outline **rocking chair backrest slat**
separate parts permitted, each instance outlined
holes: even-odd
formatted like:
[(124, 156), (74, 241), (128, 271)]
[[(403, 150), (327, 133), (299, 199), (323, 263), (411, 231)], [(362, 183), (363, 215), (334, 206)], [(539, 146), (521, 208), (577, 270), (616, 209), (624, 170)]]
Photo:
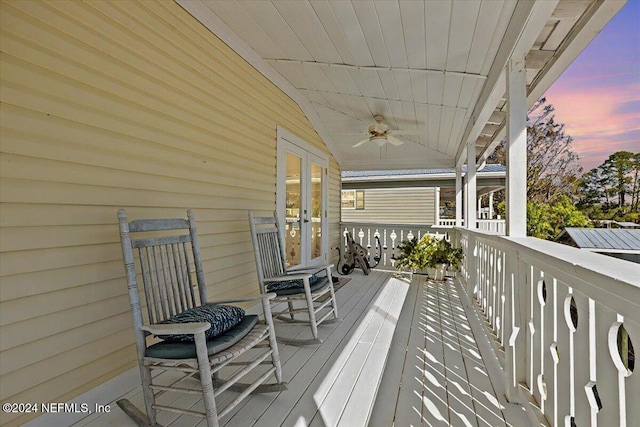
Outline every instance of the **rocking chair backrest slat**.
[(284, 254), (284, 249), (281, 244), (280, 228), (274, 212), (274, 217), (255, 217), (252, 211), (249, 214), (251, 231), (256, 261), (256, 266), (261, 289), (264, 293), (264, 280), (269, 278), (286, 275), (286, 264)]
[[(189, 220), (179, 219), (157, 220), (139, 220), (128, 223), (124, 210), (119, 210), (119, 216), (123, 250), (129, 285), (131, 303), (134, 314), (134, 322), (137, 317), (140, 324), (149, 323), (158, 323), (180, 312), (199, 305), (207, 299), (198, 245), (193, 237), (196, 233), (192, 213), (188, 211)], [(134, 249), (136, 249), (141, 272), (144, 298), (147, 308), (147, 323), (142, 318), (137, 280), (135, 269)], [(132, 239), (130, 234), (156, 232), (160, 231), (162, 235), (158, 237), (145, 237)], [(192, 265), (195, 265), (196, 283), (193, 282)], [(198, 285), (199, 291), (197, 297), (194, 291), (194, 285)], [(172, 230), (180, 234), (165, 235)]]

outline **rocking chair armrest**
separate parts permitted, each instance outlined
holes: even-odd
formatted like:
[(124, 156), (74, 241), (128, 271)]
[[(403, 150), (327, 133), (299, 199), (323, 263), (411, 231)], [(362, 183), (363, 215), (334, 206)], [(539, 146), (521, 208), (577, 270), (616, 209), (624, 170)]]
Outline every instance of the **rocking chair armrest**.
[(145, 325), (140, 326), (140, 329), (155, 335), (170, 335), (191, 334), (202, 333), (211, 328), (211, 324), (207, 322), (193, 322), (189, 323), (176, 323)]
[(221, 300), (209, 301), (206, 303), (213, 304), (223, 304), (243, 302), (247, 302), (258, 301), (266, 299), (269, 300), (275, 298), (277, 295), (273, 291), (268, 293), (262, 294), (256, 296), (241, 298), (230, 299), (226, 300)]
[(310, 273), (303, 273), (301, 274), (295, 274), (280, 276), (273, 277), (269, 278), (265, 278), (264, 281), (266, 283), (277, 282), (295, 280), (301, 280), (306, 278), (310, 278), (314, 275)]
[(289, 272), (300, 272), (298, 273), (309, 271), (317, 271), (328, 268), (333, 268), (335, 264), (326, 264), (322, 265), (306, 266), (301, 266), (288, 269)]

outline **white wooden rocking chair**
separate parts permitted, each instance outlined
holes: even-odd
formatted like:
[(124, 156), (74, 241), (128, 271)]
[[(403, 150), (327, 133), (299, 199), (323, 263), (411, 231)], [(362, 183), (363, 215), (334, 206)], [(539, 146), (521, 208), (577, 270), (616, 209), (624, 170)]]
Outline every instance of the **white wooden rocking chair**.
[[(333, 264), (288, 269), (286, 262), (284, 243), (281, 233), (281, 228), (275, 212), (273, 216), (265, 217), (257, 217), (250, 210), (249, 218), (260, 290), (262, 294), (274, 292), (277, 296), (269, 301), (272, 305), (286, 303), (286, 307), (274, 313), (274, 318), (280, 320), (291, 323), (304, 323), (310, 325), (313, 339), (299, 339), (277, 336), (277, 340), (285, 344), (300, 345), (308, 345), (319, 344), (323, 341), (318, 336), (318, 324), (340, 321), (335, 296), (331, 271)], [(295, 316), (301, 313), (307, 313), (306, 318), (299, 319)], [(302, 302), (304, 307), (295, 307), (295, 302)], [(324, 270), (324, 276), (314, 274)], [(328, 298), (322, 298), (326, 294)]]
[[(209, 427), (220, 425), (218, 420), (227, 414), (252, 392), (271, 392), (285, 389), (269, 301), (276, 295), (269, 292), (253, 298), (208, 302), (193, 213), (187, 210), (188, 219), (156, 219), (128, 221), (125, 211), (121, 209), (118, 213), (120, 233), (131, 306), (138, 358), (146, 410), (146, 415), (124, 399), (117, 403), (139, 425), (157, 425), (156, 410), (162, 410), (205, 418)], [(156, 398), (166, 392), (202, 394), (205, 412), (177, 406), (183, 399), (164, 399), (177, 405), (159, 404)], [(261, 302), (264, 317), (261, 321), (257, 315), (243, 315), (243, 310), (218, 305), (250, 301)], [(230, 326), (219, 318), (229, 312), (235, 313), (234, 326), (214, 337), (205, 337), (210, 329)], [(216, 405), (219, 395), (228, 389), (239, 391), (239, 395), (221, 411)], [(156, 383), (162, 375), (152, 376), (153, 369), (171, 371), (179, 378), (169, 385)], [(215, 312), (215, 318), (206, 322), (194, 320), (194, 312)], [(228, 381), (220, 379), (220, 370), (226, 367), (237, 370)], [(154, 344), (151, 338), (152, 333), (165, 339)], [(239, 383), (242, 377), (255, 379), (250, 383)], [(141, 274), (143, 287), (139, 290), (137, 274)], [(274, 375), (276, 383), (264, 383)], [(146, 305), (146, 317), (142, 309), (141, 304)], [(250, 374), (249, 372), (262, 365), (263, 367)], [(195, 281), (193, 275), (192, 266), (195, 266)], [(134, 252), (138, 253), (138, 259), (134, 259)], [(141, 303), (140, 294), (144, 295)]]

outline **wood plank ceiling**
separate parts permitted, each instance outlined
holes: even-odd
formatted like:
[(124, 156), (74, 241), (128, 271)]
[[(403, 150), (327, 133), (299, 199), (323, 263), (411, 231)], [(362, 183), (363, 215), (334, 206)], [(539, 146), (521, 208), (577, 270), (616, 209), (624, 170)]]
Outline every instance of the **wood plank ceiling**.
[[(331, 146), (343, 170), (428, 168), (433, 167), (452, 167), (467, 126), (518, 2), (509, 0), (399, 1), (377, 0), (329, 1), (205, 0), (206, 12), (214, 15), (306, 98), (332, 141)], [(561, 0), (527, 57), (528, 84), (533, 82), (558, 49), (578, 20), (594, 2), (590, 0)], [(368, 142), (354, 149), (354, 144), (366, 138), (367, 129), (380, 114), (390, 129), (420, 130), (420, 134), (397, 136), (406, 143), (398, 146)], [(479, 152), (497, 137), (504, 126), (503, 99), (478, 137)]]

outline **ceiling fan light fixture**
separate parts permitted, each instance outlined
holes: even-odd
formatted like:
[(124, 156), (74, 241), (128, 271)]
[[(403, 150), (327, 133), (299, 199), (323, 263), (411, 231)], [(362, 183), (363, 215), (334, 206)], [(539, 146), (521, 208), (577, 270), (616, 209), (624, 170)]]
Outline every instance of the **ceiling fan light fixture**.
[(377, 146), (383, 146), (387, 141), (387, 137), (385, 136), (375, 136), (370, 138), (370, 141), (374, 142)]

